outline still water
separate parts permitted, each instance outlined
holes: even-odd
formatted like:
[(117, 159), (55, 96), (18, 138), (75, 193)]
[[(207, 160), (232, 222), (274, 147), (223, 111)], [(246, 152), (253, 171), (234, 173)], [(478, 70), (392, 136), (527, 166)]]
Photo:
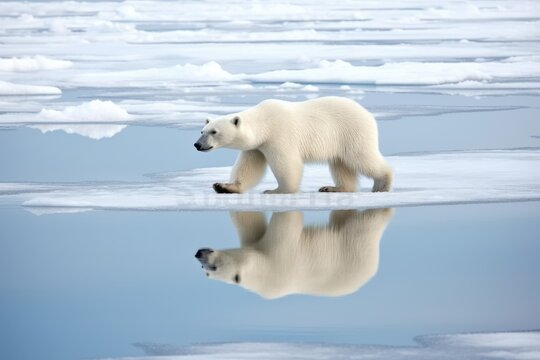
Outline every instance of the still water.
[[(540, 290), (537, 284), (540, 268), (537, 258), (540, 248), (539, 203), (527, 203), (382, 209), (363, 211), (249, 213), (235, 212), (89, 212), (37, 216), (17, 207), (0, 207), (0, 335), (2, 339), (0, 359), (79, 359), (140, 355), (158, 347), (214, 342), (266, 342), (411, 345), (415, 336), (424, 334), (535, 329), (540, 321), (537, 305), (540, 301)], [(194, 257), (199, 249), (203, 249), (204, 256)]]

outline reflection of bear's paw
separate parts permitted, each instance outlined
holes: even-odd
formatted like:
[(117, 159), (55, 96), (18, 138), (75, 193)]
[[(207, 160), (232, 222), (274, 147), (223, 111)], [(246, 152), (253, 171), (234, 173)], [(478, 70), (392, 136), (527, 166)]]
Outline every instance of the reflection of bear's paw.
[(214, 189), (216, 193), (239, 193), (238, 186), (235, 184), (218, 183), (214, 183), (213, 185), (213, 189)]

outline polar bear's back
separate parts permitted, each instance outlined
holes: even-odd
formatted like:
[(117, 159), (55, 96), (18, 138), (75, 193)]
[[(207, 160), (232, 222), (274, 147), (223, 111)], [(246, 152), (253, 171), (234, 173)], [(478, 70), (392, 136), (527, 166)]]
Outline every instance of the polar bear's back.
[[(264, 109), (264, 114), (284, 114), (288, 113), (295, 118), (286, 118), (287, 122), (302, 123), (303, 126), (307, 125), (315, 127), (324, 126), (329, 123), (333, 126), (339, 124), (344, 126), (347, 125), (352, 129), (364, 123), (374, 124), (374, 120), (371, 114), (359, 104), (353, 100), (347, 98), (334, 96), (328, 96), (299, 102), (292, 102), (274, 99), (266, 100), (256, 106)], [(286, 120), (281, 117), (275, 117), (269, 116), (265, 120), (274, 121)]]
[(367, 110), (353, 100), (340, 97), (330, 96), (299, 102), (291, 102), (279, 100), (265, 100), (257, 106), (265, 116), (261, 119), (273, 134), (272, 139), (285, 145), (296, 144), (304, 160), (323, 161), (341, 155), (347, 150), (356, 153), (362, 148), (378, 148), (378, 137), (375, 119)]

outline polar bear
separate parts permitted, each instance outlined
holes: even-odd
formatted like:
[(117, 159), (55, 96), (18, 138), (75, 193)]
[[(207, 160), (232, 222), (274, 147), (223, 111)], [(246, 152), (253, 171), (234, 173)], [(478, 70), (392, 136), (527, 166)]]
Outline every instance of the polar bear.
[(207, 119), (201, 136), (194, 145), (198, 151), (207, 151), (223, 147), (242, 150), (233, 168), (229, 183), (214, 183), (214, 190), (219, 193), (242, 193), (256, 185), (262, 177), (268, 164), (277, 180), (278, 187), (264, 193), (294, 193), (299, 191), (304, 162), (328, 162), (336, 186), (323, 186), (318, 190), (322, 192), (355, 192), (357, 188), (358, 175), (361, 174), (374, 179), (373, 192), (390, 191), (392, 182), (392, 170), (379, 151), (377, 124), (372, 115), (355, 101), (340, 97), (322, 97), (301, 102), (291, 102), (280, 100), (266, 100), (255, 106), (241, 112), (221, 117), (211, 121)]
[(306, 294), (324, 296), (341, 296), (353, 293), (361, 287), (377, 272), (379, 259), (379, 242), (385, 229), (393, 214), (393, 209), (375, 209), (366, 211), (340, 210), (331, 212), (328, 226), (304, 227), (302, 212), (275, 212), (267, 226), (264, 214), (259, 212), (231, 212), (231, 216), (241, 242), (241, 248), (223, 250), (199, 249), (195, 256), (201, 263), (208, 277), (230, 283), (235, 283), (265, 298), (272, 299), (292, 294)]

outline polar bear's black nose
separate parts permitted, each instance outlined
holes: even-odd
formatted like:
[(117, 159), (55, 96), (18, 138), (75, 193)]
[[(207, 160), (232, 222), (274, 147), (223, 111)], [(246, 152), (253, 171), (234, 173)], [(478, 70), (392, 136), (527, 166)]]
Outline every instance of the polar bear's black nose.
[(214, 252), (212, 249), (206, 248), (201, 248), (196, 252), (195, 257), (198, 259), (200, 259)]
[(195, 148), (198, 150), (200, 150), (202, 146), (201, 145), (201, 144), (197, 142), (197, 143), (194, 144)]

